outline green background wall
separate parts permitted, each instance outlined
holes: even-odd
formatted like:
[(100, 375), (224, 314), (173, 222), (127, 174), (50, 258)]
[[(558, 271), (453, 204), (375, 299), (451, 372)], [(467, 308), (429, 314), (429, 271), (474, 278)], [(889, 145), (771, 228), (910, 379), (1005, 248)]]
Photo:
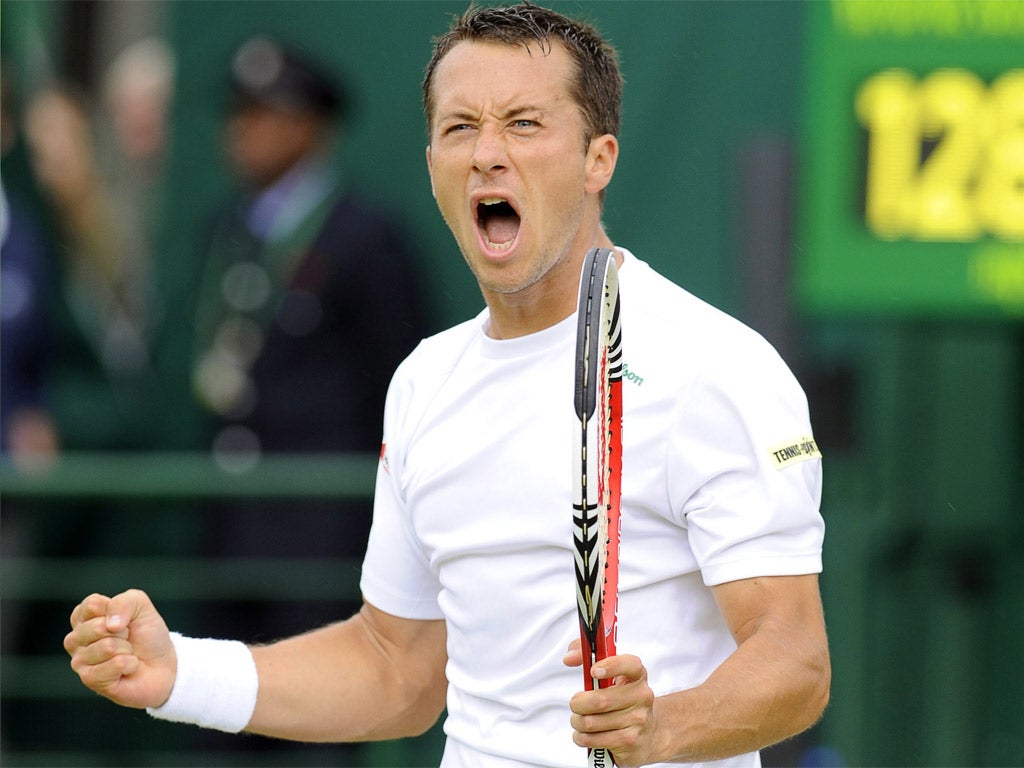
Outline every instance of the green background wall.
[[(802, 16), (799, 3), (733, 2), (641, 2), (551, 3), (554, 7), (590, 18), (620, 46), (627, 83), (622, 155), (607, 207), (607, 224), (614, 237), (711, 300), (733, 304), (728, 236), (734, 205), (735, 152), (754, 136), (766, 133), (794, 135)], [(174, 161), (169, 191), (168, 229), (175, 234), (167, 249), (192, 247), (198, 222), (224, 187), (218, 147), (219, 118), (225, 68), (233, 48), (250, 34), (268, 31), (301, 44), (345, 73), (358, 95), (358, 113), (342, 147), (353, 177), (366, 183), (402, 211), (408, 228), (418, 242), (436, 294), (435, 307), (441, 324), (459, 320), (482, 303), (431, 200), (424, 159), (425, 133), (420, 105), (420, 83), (432, 36), (445, 31), (449, 15), (465, 8), (462, 2), (184, 2), (170, 4), (173, 40), (180, 53), (180, 73), (174, 122)]]

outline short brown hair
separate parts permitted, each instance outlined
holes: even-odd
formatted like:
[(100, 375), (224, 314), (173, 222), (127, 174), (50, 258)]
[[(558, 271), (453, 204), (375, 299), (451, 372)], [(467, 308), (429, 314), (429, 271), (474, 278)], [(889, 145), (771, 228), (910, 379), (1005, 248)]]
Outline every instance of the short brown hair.
[(570, 89), (570, 94), (579, 107), (583, 117), (586, 143), (596, 136), (610, 134), (617, 137), (621, 128), (621, 107), (623, 82), (617, 51), (593, 26), (528, 2), (517, 5), (500, 7), (476, 7), (474, 3), (462, 14), (454, 18), (448, 32), (434, 40), (433, 54), (426, 68), (423, 83), (423, 105), (429, 135), (432, 125), (434, 101), (432, 88), (434, 73), (439, 63), (457, 43), (464, 41), (481, 41), (528, 47), (532, 43), (537, 43), (541, 51), (548, 51), (554, 41), (563, 44), (575, 63), (575, 72)]

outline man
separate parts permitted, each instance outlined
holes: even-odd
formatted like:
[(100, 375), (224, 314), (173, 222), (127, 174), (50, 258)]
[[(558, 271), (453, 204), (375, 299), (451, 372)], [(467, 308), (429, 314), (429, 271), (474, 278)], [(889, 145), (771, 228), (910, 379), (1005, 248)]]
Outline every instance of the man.
[(199, 274), (194, 390), (211, 417), (210, 443), (219, 455), (258, 454), (263, 451), (377, 450), (384, 393), (396, 366), (422, 336), (422, 321), (412, 260), (398, 226), (358, 192), (339, 167), (335, 153), (338, 136), (349, 117), (351, 98), (341, 84), (307, 57), (268, 37), (255, 37), (239, 47), (232, 61), (224, 149), (241, 188), (217, 216)]
[[(816, 574), (820, 568), (819, 458), (813, 449), (781, 461), (779, 445), (811, 434), (803, 395), (782, 362), (760, 337), (663, 279), (608, 237), (600, 223), (601, 201), (616, 164), (621, 80), (614, 51), (590, 28), (534, 5), (469, 10), (437, 44), (423, 84), (430, 139), (426, 157), (435, 198), (483, 292), (488, 308), (475, 319), (425, 341), (398, 369), (389, 393), (374, 522), (363, 574), (364, 606), (355, 618), (265, 647), (174, 637), (143, 593), (89, 597), (74, 610), (66, 647), (85, 684), (124, 705), (156, 707), (156, 716), (304, 740), (385, 739), (423, 731), (447, 708), (445, 766), (581, 766), (585, 747), (608, 746), (621, 767), (678, 761), (757, 766), (757, 749), (808, 728), (824, 710), (829, 688), (829, 660)], [(595, 675), (615, 681), (610, 689), (581, 693), (570, 518), (571, 389), (576, 293), (583, 256), (591, 246), (615, 248), (619, 262), (625, 362), (644, 382), (625, 391), (618, 656), (596, 665)], [(207, 693), (228, 690), (222, 703), (209, 704)], [(217, 684), (193, 684), (216, 669)]]
[[(305, 53), (263, 35), (246, 40), (233, 55), (229, 76), (230, 96), (225, 126), (225, 151), (239, 187), (217, 216), (198, 273), (193, 390), (207, 417), (203, 444), (228, 469), (249, 467), (264, 453), (377, 452), (386, 390), (396, 367), (425, 333), (414, 262), (403, 232), (340, 168), (336, 151), (351, 120), (351, 94), (339, 79)], [(233, 499), (206, 516), (205, 553), (212, 556), (363, 558), (370, 525), (369, 503), (309, 499), (274, 502)], [(272, 602), (213, 604), (206, 620), (211, 631), (248, 640), (292, 634), (358, 608), (358, 602)]]

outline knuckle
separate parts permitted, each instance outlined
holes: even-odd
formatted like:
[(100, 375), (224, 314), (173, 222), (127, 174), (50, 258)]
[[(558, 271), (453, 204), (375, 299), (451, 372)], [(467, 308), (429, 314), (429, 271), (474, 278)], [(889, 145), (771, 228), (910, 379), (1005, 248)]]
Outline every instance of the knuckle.
[(593, 693), (591, 711), (596, 712), (606, 711), (612, 706), (610, 694), (607, 692), (612, 689), (606, 688), (595, 689)]
[(79, 661), (77, 668), (73, 663), (73, 667), (84, 685), (91, 690), (98, 691), (103, 688), (105, 681), (99, 671), (98, 667)]
[(122, 668), (123, 662), (119, 656), (98, 664), (84, 665), (80, 670), (76, 670), (86, 687), (96, 692), (107, 695), (123, 677)]
[(133, 657), (125, 653), (119, 653), (111, 657), (110, 662), (117, 671), (119, 675), (123, 675), (128, 669), (133, 661)]
[(646, 708), (652, 708), (656, 698), (653, 690), (649, 687), (645, 686), (641, 695), (641, 704)]
[(94, 649), (104, 658), (116, 658), (121, 649), (121, 644), (118, 638), (111, 636), (107, 636), (99, 639), (93, 645)]
[(91, 613), (103, 608), (107, 599), (105, 596), (99, 593), (92, 593), (82, 601), (81, 606)]

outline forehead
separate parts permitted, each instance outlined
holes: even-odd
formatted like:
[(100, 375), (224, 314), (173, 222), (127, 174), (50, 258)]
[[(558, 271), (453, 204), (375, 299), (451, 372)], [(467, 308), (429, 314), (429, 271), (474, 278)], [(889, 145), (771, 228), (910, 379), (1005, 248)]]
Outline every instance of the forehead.
[(570, 99), (569, 89), (574, 63), (562, 44), (557, 42), (544, 47), (534, 40), (527, 45), (474, 41), (462, 41), (454, 46), (439, 63), (434, 73), (433, 92), (436, 114), (443, 114), (450, 109), (472, 106), (511, 107), (528, 102), (536, 107)]

